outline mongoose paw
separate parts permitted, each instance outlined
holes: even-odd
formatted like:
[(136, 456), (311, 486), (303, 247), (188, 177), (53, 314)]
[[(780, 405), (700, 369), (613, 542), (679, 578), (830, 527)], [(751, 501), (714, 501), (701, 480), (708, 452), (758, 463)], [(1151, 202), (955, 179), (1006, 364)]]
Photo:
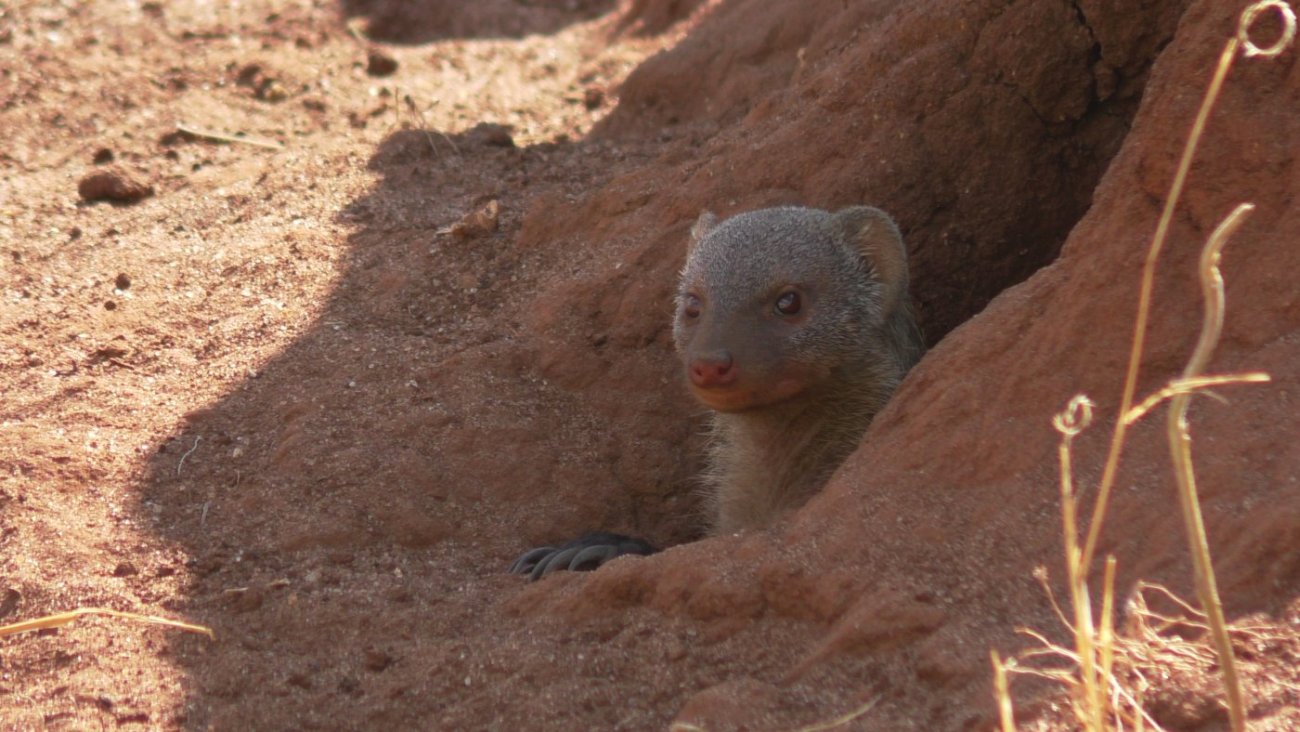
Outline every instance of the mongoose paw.
[(525, 553), (513, 562), (509, 569), (510, 574), (527, 574), (534, 581), (557, 570), (584, 571), (594, 570), (606, 562), (616, 557), (629, 554), (648, 555), (657, 551), (654, 547), (643, 540), (619, 534), (604, 532), (592, 532), (558, 547), (546, 546), (533, 549)]

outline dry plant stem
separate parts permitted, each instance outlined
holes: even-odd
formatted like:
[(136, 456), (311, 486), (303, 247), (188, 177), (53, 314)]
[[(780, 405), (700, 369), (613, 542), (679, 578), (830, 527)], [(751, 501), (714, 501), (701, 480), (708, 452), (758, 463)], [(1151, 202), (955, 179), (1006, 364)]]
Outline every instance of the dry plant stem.
[[(1217, 590), (1204, 523), (1200, 509), (1191, 457), (1191, 442), (1186, 416), (1191, 394), (1181, 393), (1172, 397), (1167, 430), (1173, 465), (1178, 484), (1180, 504), (1194, 566), (1198, 598), (1206, 613), (1217, 650), (1227, 692), (1231, 726), (1234, 732), (1245, 730), (1245, 709), (1226, 623)], [(1203, 250), (1200, 265), (1200, 275), (1205, 303), (1203, 327), (1196, 348), (1183, 373), (1183, 379), (1197, 378), (1205, 366), (1220, 338), (1223, 324), (1224, 297), (1223, 282), (1218, 266), (1221, 251), (1227, 240), (1253, 208), (1253, 204), (1241, 204), (1216, 228)]]
[(184, 124), (177, 124), (176, 129), (181, 132), (202, 138), (223, 142), (256, 146), (276, 150), (282, 150), (285, 146), (275, 141), (252, 137), (243, 137), (195, 127)]
[[(1073, 630), (1079, 667), (1081, 698), (1076, 699), (1076, 714), (1088, 732), (1103, 732), (1105, 725), (1106, 678), (1098, 667), (1099, 656), (1104, 658), (1108, 652), (1099, 646), (1087, 583), (1087, 569), (1081, 562), (1081, 553), (1078, 540), (1077, 503), (1073, 482), (1071, 452), (1072, 440), (1091, 422), (1091, 404), (1086, 398), (1075, 396), (1062, 414), (1054, 418), (1054, 426), (1063, 435), (1058, 447), (1060, 465), (1062, 526), (1068, 582), (1074, 619)], [(1108, 599), (1103, 601), (1105, 607), (1111, 607)], [(1103, 628), (1110, 624), (1103, 617)]]
[[(823, 722), (819, 722), (795, 729), (794, 732), (825, 732), (829, 729), (834, 729), (838, 727), (842, 727), (870, 711), (880, 702), (880, 697), (874, 697), (868, 702), (854, 710)], [(706, 732), (704, 727), (686, 722), (675, 722), (668, 728), (668, 732)]]
[[(1163, 401), (1180, 394), (1189, 394), (1215, 386), (1246, 383), (1265, 383), (1271, 381), (1271, 376), (1264, 372), (1246, 372), (1246, 373), (1215, 376), (1201, 376), (1189, 379), (1183, 378), (1173, 380), (1165, 387), (1151, 395), (1140, 404), (1134, 407), (1121, 418), (1129, 425), (1138, 421)], [(1210, 397), (1215, 395), (1207, 392)]]
[(202, 634), (215, 639), (215, 635), (211, 628), (186, 623), (156, 616), (143, 615), (102, 608), (79, 608), (75, 610), (3, 626), (0, 626), (0, 637), (49, 628), (61, 627), (70, 623), (85, 615), (98, 615), (114, 617), (177, 628), (185, 631)]
[(1209, 115), (1218, 97), (1224, 81), (1241, 44), (1235, 35), (1226, 44), (1194, 122), (1186, 143), (1146, 258), (1142, 274), (1138, 307), (1126, 376), (1119, 410), (1112, 436), (1081, 560), (1082, 566), (1088, 568), (1092, 563), (1118, 466), (1128, 425), (1121, 417), (1129, 412), (1133, 403), (1150, 310), (1156, 265), (1166, 238), (1174, 209), (1181, 195), (1190, 165)]
[[(1113, 674), (1116, 638), (1114, 632), (1114, 587), (1117, 562), (1115, 556), (1108, 556), (1105, 568), (1102, 593), (1101, 625), (1097, 642), (1099, 654), (1099, 686), (1103, 688), (1107, 680), (1114, 678)], [(1120, 705), (1114, 702), (1112, 706), (1118, 710)]]
[(999, 654), (995, 650), (990, 652), (995, 675), (994, 679), (995, 687), (995, 695), (998, 705), (1001, 732), (1015, 732), (1013, 706), (1010, 695), (1006, 664), (1002, 660)]
[[(823, 732), (843, 726), (861, 717), (877, 705), (881, 697), (877, 696), (856, 709), (838, 717), (824, 722), (815, 723), (809, 726), (798, 728), (793, 732)], [(675, 722), (669, 728), (669, 732), (706, 732), (705, 728), (686, 722)]]
[(1068, 472), (1070, 467), (1069, 446), (1073, 436), (1067, 436), (1062, 439), (1060, 449), (1063, 474), (1062, 483), (1062, 512), (1069, 588), (1074, 619), (1074, 637), (1079, 660), (1083, 699), (1079, 700), (1079, 715), (1089, 732), (1102, 732), (1103, 708), (1102, 688), (1097, 682), (1096, 656), (1094, 646), (1095, 636), (1090, 599), (1086, 582), (1086, 572), (1081, 570), (1077, 531), (1077, 507)]
[[(1081, 661), (1073, 651), (1052, 643), (1043, 635), (1030, 628), (1017, 628), (1017, 633), (1024, 635), (1036, 641), (1042, 647), (1023, 652), (1017, 657), (1003, 662), (1004, 667), (1011, 673), (1032, 676), (1060, 683), (1068, 688), (1077, 688), (1082, 684), (1072, 668), (1038, 668), (1018, 665), (1017, 660), (1048, 658), (1062, 658), (1077, 667)], [(1118, 679), (1112, 676), (1106, 680), (1112, 690), (1112, 696), (1126, 702), (1133, 711), (1132, 717), (1137, 725), (1148, 725), (1156, 731), (1163, 730), (1142, 706), (1139, 696), (1125, 688)]]
[(878, 696), (873, 698), (861, 706), (854, 710), (834, 719), (799, 728), (794, 732), (822, 732), (840, 727), (862, 716), (876, 706), (881, 697)]

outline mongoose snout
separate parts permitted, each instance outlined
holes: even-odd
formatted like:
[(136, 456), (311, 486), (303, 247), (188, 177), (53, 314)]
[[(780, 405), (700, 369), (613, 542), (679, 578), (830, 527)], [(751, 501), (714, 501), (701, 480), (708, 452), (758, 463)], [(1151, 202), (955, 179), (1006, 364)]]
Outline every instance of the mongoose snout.
[(698, 389), (704, 389), (723, 388), (735, 383), (738, 373), (731, 355), (727, 350), (718, 350), (697, 355), (689, 361), (688, 372), (691, 384)]

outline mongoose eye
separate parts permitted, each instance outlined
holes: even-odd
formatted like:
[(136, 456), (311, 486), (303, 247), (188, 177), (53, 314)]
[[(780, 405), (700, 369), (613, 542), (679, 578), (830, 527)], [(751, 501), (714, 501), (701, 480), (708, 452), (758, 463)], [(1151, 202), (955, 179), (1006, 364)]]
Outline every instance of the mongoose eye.
[(692, 294), (687, 294), (683, 297), (682, 304), (682, 312), (685, 317), (692, 320), (698, 318), (701, 313), (702, 304), (699, 298)]
[(775, 305), (777, 312), (783, 315), (791, 316), (799, 313), (802, 306), (801, 297), (799, 293), (794, 291), (784, 293), (777, 298)]

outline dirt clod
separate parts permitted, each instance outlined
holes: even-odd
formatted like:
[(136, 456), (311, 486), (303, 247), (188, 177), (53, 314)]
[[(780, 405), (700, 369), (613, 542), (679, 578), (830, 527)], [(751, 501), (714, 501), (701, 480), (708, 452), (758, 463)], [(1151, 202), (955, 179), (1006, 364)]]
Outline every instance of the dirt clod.
[(499, 223), (499, 202), (493, 199), (481, 207), (465, 215), (457, 222), (451, 226), (438, 230), (437, 234), (448, 234), (454, 237), (465, 239), (486, 235), (496, 231)]
[(381, 672), (388, 668), (394, 661), (393, 657), (387, 652), (376, 649), (367, 649), (364, 654), (364, 664), (367, 669), (373, 672)]
[(395, 73), (398, 68), (398, 62), (394, 56), (382, 49), (372, 46), (367, 52), (366, 73), (374, 77), (386, 77)]
[(92, 172), (81, 179), (78, 185), (78, 193), (82, 200), (89, 202), (103, 200), (121, 203), (135, 203), (154, 194), (153, 187), (120, 168), (110, 168)]
[(6, 588), (0, 600), (0, 619), (15, 613), (22, 599), (21, 593), (17, 590), (13, 588)]
[(495, 123), (480, 122), (470, 129), (467, 134), (469, 139), (482, 145), (511, 148), (516, 146), (509, 126)]
[(115, 567), (112, 573), (114, 577), (127, 577), (139, 575), (139, 571), (136, 566), (129, 562), (120, 562)]

